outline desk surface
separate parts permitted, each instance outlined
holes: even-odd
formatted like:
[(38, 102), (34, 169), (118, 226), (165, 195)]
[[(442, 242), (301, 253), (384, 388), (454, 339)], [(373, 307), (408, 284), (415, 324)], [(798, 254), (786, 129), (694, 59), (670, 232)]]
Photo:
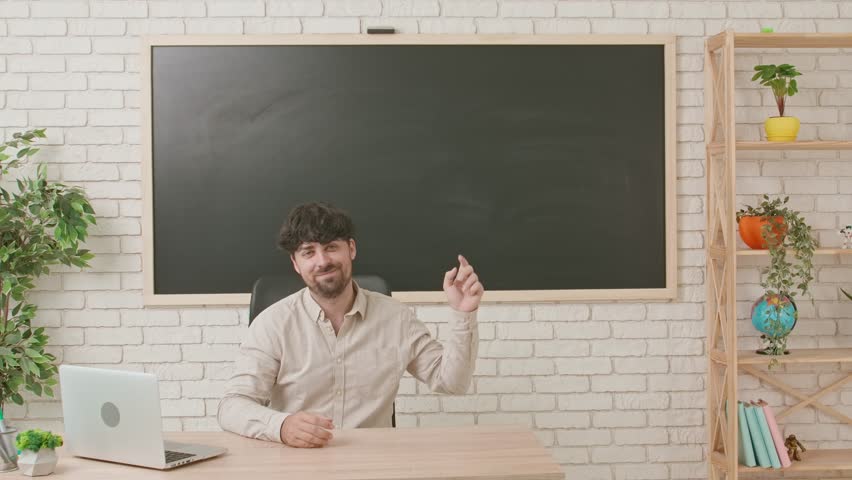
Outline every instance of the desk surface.
[[(225, 455), (168, 471), (161, 471), (65, 456), (62, 447), (58, 450), (60, 459), (52, 478), (122, 480), (147, 479), (196, 480), (232, 479), (241, 480), (286, 479), (317, 479), (352, 480), (356, 479), (435, 480), (489, 479), (520, 480), (560, 480), (565, 477), (559, 466), (529, 428), (516, 426), (468, 426), (470, 427), (360, 429), (336, 431), (334, 440), (326, 447), (318, 449), (300, 449), (269, 442), (249, 439), (225, 432), (177, 432), (165, 434), (168, 440), (224, 446), (230, 450)], [(5, 478), (33, 478), (16, 473), (6, 474)]]

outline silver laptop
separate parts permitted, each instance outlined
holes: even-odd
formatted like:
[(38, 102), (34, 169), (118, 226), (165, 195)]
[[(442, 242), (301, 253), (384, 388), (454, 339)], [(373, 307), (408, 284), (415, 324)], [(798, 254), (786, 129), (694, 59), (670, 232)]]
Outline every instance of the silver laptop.
[(154, 374), (66, 365), (60, 365), (59, 369), (66, 448), (72, 455), (158, 469), (167, 469), (220, 455), (226, 452), (225, 448), (163, 441), (159, 391), (157, 379)]

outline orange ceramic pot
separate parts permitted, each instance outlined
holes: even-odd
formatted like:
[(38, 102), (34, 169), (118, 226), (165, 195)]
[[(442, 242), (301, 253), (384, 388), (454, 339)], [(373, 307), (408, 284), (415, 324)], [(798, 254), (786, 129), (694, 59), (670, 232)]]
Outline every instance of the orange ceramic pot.
[[(752, 216), (743, 216), (738, 222), (740, 235), (743, 241), (752, 249), (767, 249), (769, 245), (763, 237), (762, 232), (763, 226), (770, 224), (770, 217)], [(773, 227), (772, 231), (780, 242), (786, 234), (787, 228), (783, 217), (779, 216), (773, 218), (782, 224), (781, 227)]]

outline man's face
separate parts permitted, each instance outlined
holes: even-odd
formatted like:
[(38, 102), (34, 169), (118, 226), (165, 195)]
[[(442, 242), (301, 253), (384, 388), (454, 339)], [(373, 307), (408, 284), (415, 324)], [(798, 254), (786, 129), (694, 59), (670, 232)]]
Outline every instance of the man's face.
[(352, 276), (352, 262), (355, 258), (356, 252), (354, 239), (345, 240), (339, 239), (328, 243), (308, 242), (303, 243), (291, 257), (294, 268), (300, 275), (307, 286), (313, 293), (324, 298), (335, 298), (341, 294), (350, 283)]

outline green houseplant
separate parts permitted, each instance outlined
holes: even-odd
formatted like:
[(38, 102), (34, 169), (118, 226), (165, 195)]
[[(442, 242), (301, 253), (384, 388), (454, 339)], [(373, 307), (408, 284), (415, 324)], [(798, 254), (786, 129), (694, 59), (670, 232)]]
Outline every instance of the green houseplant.
[(16, 439), (16, 446), (20, 453), (18, 461), (18, 466), (23, 474), (31, 476), (38, 476), (51, 474), (54, 470), (58, 460), (54, 449), (63, 445), (63, 440), (61, 436), (50, 432), (37, 429), (32, 429), (19, 433)]
[[(24, 403), (20, 391), (21, 386), (38, 396), (45, 394), (52, 397), (57, 367), (53, 364), (55, 357), (43, 349), (49, 340), (43, 328), (32, 328), (31, 323), (38, 307), (26, 301), (26, 293), (34, 287), (33, 281), (38, 277), (49, 273), (49, 266), (60, 263), (71, 266), (86, 267), (93, 256), (88, 250), (77, 248), (87, 235), (88, 225), (96, 223), (93, 209), (80, 188), (47, 181), (46, 165), (39, 164), (36, 178), (16, 178), (17, 192), (10, 192), (0, 186), (0, 410), (9, 401), (20, 405)], [(44, 128), (13, 134), (12, 139), (0, 144), (0, 180), (7, 180), (11, 170), (24, 164), (40, 150), (32, 145), (38, 138), (45, 138)]]
[(764, 124), (768, 141), (794, 141), (797, 136), (800, 124), (799, 120), (795, 117), (785, 116), (786, 97), (795, 95), (799, 90), (795, 77), (802, 75), (797, 71), (795, 66), (786, 63), (779, 65), (758, 65), (754, 67), (755, 73), (751, 80), (758, 81), (762, 85), (771, 87), (779, 113), (779, 117), (769, 117)]
[[(809, 226), (800, 213), (786, 206), (790, 197), (771, 199), (765, 194), (757, 207), (747, 206), (737, 212), (737, 220), (740, 225), (740, 234), (744, 236), (743, 229), (748, 220), (757, 220), (761, 235), (769, 250), (770, 264), (761, 280), (761, 285), (765, 290), (765, 295), (758, 300), (752, 310), (752, 322), (759, 331), (763, 333), (762, 337), (766, 343), (766, 348), (757, 352), (772, 355), (786, 354), (786, 340), (797, 319), (794, 298), (797, 293), (810, 296), (809, 286), (813, 278), (813, 255), (817, 245)], [(795, 262), (790, 261), (787, 254), (792, 250)]]

